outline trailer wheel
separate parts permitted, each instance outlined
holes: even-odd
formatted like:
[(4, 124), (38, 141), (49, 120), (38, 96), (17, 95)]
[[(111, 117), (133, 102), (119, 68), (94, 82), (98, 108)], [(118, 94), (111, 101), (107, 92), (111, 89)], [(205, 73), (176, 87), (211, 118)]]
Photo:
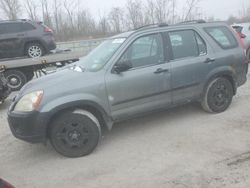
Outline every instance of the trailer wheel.
[(27, 82), (27, 78), (25, 74), (22, 71), (18, 70), (6, 70), (8, 71), (4, 72), (5, 78), (6, 78), (8, 82), (8, 86), (10, 87), (12, 91), (17, 91), (21, 89), (25, 84)]

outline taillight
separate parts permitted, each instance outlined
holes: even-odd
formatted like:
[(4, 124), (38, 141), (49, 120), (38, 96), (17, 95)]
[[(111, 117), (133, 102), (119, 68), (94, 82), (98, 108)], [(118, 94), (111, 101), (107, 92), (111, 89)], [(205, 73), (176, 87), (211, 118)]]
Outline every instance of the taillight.
[(47, 26), (44, 26), (44, 32), (48, 33), (52, 33), (54, 31)]
[(242, 34), (240, 33), (236, 33), (239, 35), (237, 35), (240, 41), (240, 43), (241, 47), (245, 50), (246, 53), (247, 46), (246, 46), (244, 38), (242, 38)]

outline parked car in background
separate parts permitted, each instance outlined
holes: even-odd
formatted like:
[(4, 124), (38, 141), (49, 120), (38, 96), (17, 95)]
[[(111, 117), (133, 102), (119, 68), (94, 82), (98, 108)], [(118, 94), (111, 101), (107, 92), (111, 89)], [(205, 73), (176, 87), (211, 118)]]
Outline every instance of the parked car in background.
[(0, 188), (13, 188), (15, 187), (6, 181), (0, 178)]
[(161, 110), (194, 101), (200, 102), (204, 110), (210, 113), (220, 113), (225, 111), (230, 105), (234, 96), (237, 92), (237, 88), (245, 83), (247, 79), (248, 65), (245, 52), (237, 36), (227, 24), (219, 22), (207, 23), (203, 21), (196, 21), (192, 22), (173, 25), (159, 24), (144, 27), (109, 38), (89, 54), (72, 65), (67, 66), (57, 72), (32, 81), (25, 85), (13, 100), (8, 112), (8, 121), (13, 135), (18, 138), (33, 143), (45, 142), (49, 139), (56, 151), (68, 157), (78, 157), (86, 155), (93, 151), (101, 138), (101, 134), (104, 129), (111, 129), (114, 123), (157, 110)]
[(0, 58), (11, 58), (16, 57), (27, 56), (32, 58), (39, 57), (49, 53), (51, 49), (52, 50), (56, 48), (56, 45), (52, 30), (41, 22), (37, 22), (23, 19), (22, 20), (6, 21), (0, 21)]
[(250, 23), (241, 23), (239, 24), (233, 24), (232, 26), (242, 39), (244, 39), (244, 43), (246, 46), (247, 56), (250, 62)]

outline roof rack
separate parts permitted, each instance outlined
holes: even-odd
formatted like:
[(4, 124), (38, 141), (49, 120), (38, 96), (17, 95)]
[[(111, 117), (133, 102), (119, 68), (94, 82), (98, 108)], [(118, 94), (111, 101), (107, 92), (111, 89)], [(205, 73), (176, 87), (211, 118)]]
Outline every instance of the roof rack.
[(177, 23), (178, 24), (195, 24), (196, 23), (197, 24), (206, 23), (206, 21), (202, 19), (198, 19), (200, 20), (190, 20)]
[(158, 27), (165, 27), (169, 25), (165, 23), (159, 23), (155, 24), (150, 24), (139, 27), (134, 30), (139, 30), (151, 28)]

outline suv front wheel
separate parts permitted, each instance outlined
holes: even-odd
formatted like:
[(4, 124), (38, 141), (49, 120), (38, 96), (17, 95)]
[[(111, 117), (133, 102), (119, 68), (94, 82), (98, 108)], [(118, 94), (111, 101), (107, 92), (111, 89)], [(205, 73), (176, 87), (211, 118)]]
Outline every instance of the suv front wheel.
[(34, 58), (43, 56), (45, 53), (45, 51), (42, 45), (38, 43), (30, 43), (26, 45), (26, 50), (25, 48), (26, 56), (27, 54), (30, 58)]
[(96, 147), (99, 141), (101, 134), (101, 129), (98, 120), (94, 115), (87, 111), (78, 109), (74, 111), (68, 111), (62, 114), (55, 119), (51, 125), (49, 131), (49, 135), (52, 145), (57, 152), (67, 157), (79, 157), (87, 155), (91, 153)]
[(204, 110), (211, 113), (220, 113), (225, 111), (230, 105), (231, 104), (234, 93), (233, 91), (233, 87), (231, 83), (228, 79), (224, 78), (220, 77), (222, 78), (217, 78), (211, 81), (208, 85), (205, 91), (201, 104)]

